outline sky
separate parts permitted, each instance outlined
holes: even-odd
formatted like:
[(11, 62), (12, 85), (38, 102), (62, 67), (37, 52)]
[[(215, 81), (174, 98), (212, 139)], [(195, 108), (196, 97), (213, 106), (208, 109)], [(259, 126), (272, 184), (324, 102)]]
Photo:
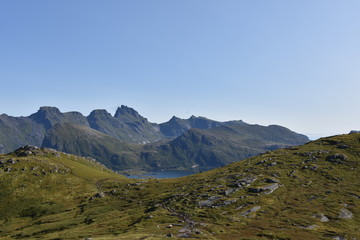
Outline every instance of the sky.
[(150, 121), (157, 123), (168, 121), (173, 115), (184, 118), (194, 115), (221, 121), (240, 119), (248, 123), (265, 125), (278, 124), (312, 137), (346, 133), (360, 129), (360, 112), (356, 108), (360, 102), (360, 0), (306, 0), (216, 0), (106, 0), (0, 0), (0, 112), (13, 116), (27, 116), (37, 111), (40, 106), (56, 106), (63, 112), (78, 111), (87, 116), (93, 109), (106, 109), (113, 115), (119, 105), (126, 105), (135, 109)]

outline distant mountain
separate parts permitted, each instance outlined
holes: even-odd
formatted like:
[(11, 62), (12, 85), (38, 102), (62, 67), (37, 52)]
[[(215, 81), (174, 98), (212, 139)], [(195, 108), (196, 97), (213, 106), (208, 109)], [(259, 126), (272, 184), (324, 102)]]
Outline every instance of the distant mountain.
[(1, 114), (0, 117), (0, 153), (6, 153), (15, 150), (21, 146), (30, 144), (40, 146), (44, 137), (46, 131), (44, 126), (34, 121), (27, 117), (12, 117), (5, 114)]
[(268, 127), (256, 125), (231, 125), (216, 127), (209, 129), (191, 129), (176, 139), (147, 144), (143, 145), (129, 144), (90, 128), (89, 127), (64, 123), (66, 124), (56, 124), (52, 129), (48, 131), (43, 142), (42, 146), (70, 153), (94, 158), (108, 167), (112, 169), (121, 171), (124, 170), (135, 169), (148, 171), (161, 169), (194, 170), (202, 170), (215, 168), (253, 156), (270, 150), (302, 144), (308, 141), (306, 137), (293, 132), (283, 127), (273, 125)]
[(41, 146), (45, 136), (46, 132), (58, 123), (73, 123), (86, 126), (90, 126), (87, 120), (80, 112), (75, 112), (61, 113), (56, 107), (41, 107), (39, 111), (27, 117), (11, 117), (4, 114), (0, 115), (0, 152), (5, 153), (25, 145), (30, 145)]
[(81, 113), (77, 112), (73, 112), (61, 113), (60, 110), (55, 107), (41, 107), (37, 112), (29, 116), (28, 118), (41, 125), (44, 126), (45, 129), (49, 129), (58, 123), (71, 123), (81, 125), (89, 126), (89, 124), (86, 118)]
[(192, 128), (203, 129), (208, 129), (221, 126), (228, 125), (247, 125), (247, 124), (240, 120), (239, 121), (235, 121), (221, 122), (208, 119), (204, 117), (198, 117), (192, 116), (188, 119), (181, 119), (174, 116), (169, 120), (170, 121), (160, 124), (159, 124), (161, 132), (162, 132), (167, 139), (172, 139), (182, 135), (183, 134), (188, 130)]
[(91, 128), (92, 128), (109, 135), (121, 140), (133, 143), (143, 143), (141, 144), (157, 141), (165, 138), (161, 132), (158, 125), (148, 122), (148, 120), (140, 115), (133, 109), (125, 106), (121, 106), (121, 108), (118, 108), (114, 116), (114, 117), (109, 113), (105, 110), (93, 110), (87, 118)]
[(142, 144), (157, 141), (166, 138), (160, 131), (160, 127), (156, 124), (150, 123), (133, 109), (122, 105), (113, 116), (105, 110), (93, 110), (87, 118), (78, 112), (70, 112), (62, 113), (57, 107), (42, 107), (35, 113), (27, 117), (12, 117), (5, 114), (0, 115), (0, 153), (4, 153), (12, 151), (24, 145), (30, 145), (41, 146), (47, 132), (49, 130), (58, 123), (67, 123), (90, 127), (101, 132), (123, 141), (131, 143), (140, 143)]
[(125, 169), (138, 168), (143, 164), (139, 162), (137, 146), (138, 145), (126, 143), (96, 130), (90, 128), (90, 127), (66, 123), (57, 124), (51, 129), (47, 133), (42, 143), (42, 147), (53, 148), (65, 152), (83, 156), (91, 157), (97, 160), (109, 168), (116, 169), (122, 168)]
[(250, 157), (270, 150), (303, 144), (309, 141), (306, 136), (295, 133), (284, 127), (273, 125), (266, 127), (257, 125), (243, 124), (239, 125), (228, 125), (206, 129), (191, 129), (179, 137), (167, 143), (161, 144), (149, 144), (145, 146), (142, 153), (142, 157), (145, 162), (154, 168), (163, 168), (167, 169), (172, 168), (178, 169), (180, 168), (189, 169), (193, 168), (198, 169), (206, 169), (218, 167)]
[(27, 117), (11, 117), (4, 114), (0, 115), (0, 152), (5, 153), (25, 145), (32, 145), (52, 148), (66, 152), (94, 158), (108, 167), (116, 170), (135, 169), (151, 170), (158, 169), (205, 169), (217, 167), (252, 156), (266, 151), (283, 147), (302, 144), (310, 140), (306, 137), (279, 126), (271, 126), (267, 127), (252, 125), (239, 121), (220, 122), (201, 117), (192, 116), (188, 119), (182, 119), (174, 117), (167, 122), (160, 124), (151, 123), (132, 108), (121, 105), (113, 116), (105, 110), (93, 110), (87, 118), (78, 112), (69, 112), (63, 113), (55, 107), (41, 107), (39, 111)]
[(206, 129), (227, 124), (207, 119), (203, 117), (192, 117), (188, 119), (181, 119), (174, 117), (169, 121), (161, 124), (151, 123), (132, 108), (123, 105), (117, 109), (114, 117), (104, 109), (93, 110), (87, 118), (78, 112), (70, 112), (62, 113), (57, 107), (42, 107), (35, 113), (27, 117), (12, 117), (5, 114), (0, 115), (0, 153), (4, 153), (12, 151), (24, 145), (32, 145), (41, 146), (47, 131), (59, 123), (67, 123), (90, 127), (103, 133), (125, 142), (142, 144), (154, 142), (165, 139), (173, 139), (181, 135), (191, 128), (195, 128)]

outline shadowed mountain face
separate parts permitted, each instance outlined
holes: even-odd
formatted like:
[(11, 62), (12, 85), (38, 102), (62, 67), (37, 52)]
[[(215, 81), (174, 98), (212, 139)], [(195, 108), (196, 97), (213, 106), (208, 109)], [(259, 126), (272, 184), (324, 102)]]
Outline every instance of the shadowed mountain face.
[(97, 130), (121, 140), (134, 143), (142, 143), (142, 144), (156, 141), (160, 140), (164, 138), (157, 124), (153, 124), (139, 114), (133, 109), (122, 105), (120, 109), (119, 107), (116, 112), (114, 117), (109, 113), (105, 110), (93, 110), (87, 118), (91, 127)]
[[(90, 127), (103, 133), (125, 142), (143, 144), (157, 141), (165, 139), (173, 139), (181, 135), (191, 128), (199, 128), (204, 129), (225, 124), (201, 117), (197, 118), (193, 116), (188, 119), (179, 119), (175, 117), (168, 122), (161, 124), (150, 123), (135, 110), (123, 105), (117, 109), (114, 117), (105, 110), (93, 110), (87, 118), (78, 112), (69, 112), (63, 113), (55, 107), (42, 107), (35, 113), (27, 117), (12, 117), (5, 114), (0, 115), (0, 152), (7, 152), (12, 151), (21, 146), (26, 145), (35, 145), (40, 146), (45, 136), (46, 132), (58, 123), (67, 123)], [(177, 125), (177, 121), (182, 122)]]
[(158, 167), (167, 169), (171, 168), (198, 169), (205, 169), (218, 167), (250, 157), (270, 150), (302, 144), (308, 142), (307, 137), (295, 133), (286, 128), (274, 125), (267, 127), (257, 125), (242, 124), (238, 125), (229, 125), (207, 129), (191, 129), (179, 137), (169, 142), (161, 144), (150, 144), (144, 147), (142, 154), (143, 159), (154, 168)]
[(71, 123), (75, 124), (88, 126), (89, 125), (87, 119), (81, 113), (77, 112), (73, 112), (61, 113), (58, 108), (52, 107), (41, 107), (38, 112), (33, 114), (29, 116), (29, 118), (39, 124), (44, 125), (45, 129), (49, 129), (58, 123)]
[(46, 130), (44, 125), (40, 124), (33, 120), (28, 117), (12, 117), (5, 114), (1, 114), (0, 117), (0, 153), (6, 153), (12, 151), (21, 146), (30, 144), (40, 146), (44, 137)]
[(11, 151), (23, 145), (32, 145), (41, 146), (43, 140), (48, 130), (59, 123), (67, 123), (90, 127), (101, 132), (123, 141), (131, 143), (146, 143), (160, 140), (165, 138), (159, 129), (159, 125), (150, 123), (133, 109), (122, 105), (117, 111), (114, 117), (105, 110), (94, 110), (87, 118), (78, 112), (70, 112), (62, 113), (55, 107), (41, 107), (39, 111), (27, 117), (11, 117), (4, 114), (0, 115), (0, 151), (4, 153)]
[(236, 121), (220, 122), (208, 119), (204, 117), (198, 117), (192, 116), (188, 119), (181, 119), (174, 116), (167, 122), (163, 123), (159, 125), (161, 131), (167, 139), (173, 139), (183, 134), (188, 130), (192, 128), (203, 129), (208, 129), (221, 126), (230, 125), (249, 125), (240, 120)]
[(123, 142), (117, 139), (85, 126), (81, 126), (72, 124), (56, 124), (46, 135), (42, 146), (57, 149), (66, 152), (83, 156), (88, 156), (96, 159), (108, 167), (117, 170), (122, 170), (137, 169), (146, 171), (151, 170), (166, 169), (183, 170), (187, 169), (200, 170), (215, 168), (253, 156), (264, 152), (270, 150), (296, 145), (307, 142), (307, 138), (280, 126), (272, 126), (266, 127), (255, 125), (231, 125), (206, 129), (191, 129), (176, 139), (142, 145), (131, 144)]
[[(360, 133), (329, 137), (299, 146), (272, 151), (223, 167), (177, 179), (128, 179), (110, 171), (92, 159), (67, 154), (50, 149), (25, 146), (9, 154), (0, 154), (0, 239), (7, 239), (135, 239), (210, 239), (214, 240), (267, 239), (359, 239), (360, 213)], [(188, 131), (184, 137), (194, 143), (209, 146), (217, 142), (212, 139), (220, 133), (225, 136), (230, 132), (246, 131), (240, 127), (233, 127), (225, 129), (215, 128), (205, 135), (200, 129)], [(68, 124), (60, 124), (52, 127), (61, 132), (93, 141), (108, 138), (103, 134), (85, 127)], [(272, 126), (264, 130), (270, 132), (287, 131), (276, 126)], [(189, 146), (184, 139), (176, 139), (171, 144)], [(288, 139), (276, 137), (274, 132), (267, 140), (276, 141)], [(253, 126), (261, 137), (261, 126)], [(241, 140), (248, 142), (250, 137), (243, 135)], [(80, 133), (81, 128), (85, 128), (86, 134)]]
[(130, 169), (137, 168), (145, 164), (139, 162), (138, 153), (138, 146), (134, 144), (125, 143), (111, 136), (110, 136), (86, 126), (75, 125), (75, 124), (64, 123), (62, 124), (57, 124), (51, 129), (47, 133), (42, 144), (43, 147), (51, 148), (81, 156), (85, 156), (94, 158), (109, 168), (116, 169)]
[(39, 111), (27, 117), (10, 117), (4, 114), (0, 116), (0, 151), (6, 153), (24, 145), (32, 145), (49, 147), (70, 153), (95, 158), (110, 168), (118, 170), (133, 169), (133, 168), (146, 170), (163, 169), (204, 169), (217, 167), (252, 156), (270, 150), (292, 145), (302, 144), (308, 141), (307, 137), (293, 132), (280, 126), (272, 126), (266, 127), (248, 124), (241, 121), (220, 122), (201, 117), (192, 116), (188, 119), (181, 119), (174, 117), (165, 123), (159, 124), (151, 123), (132, 108), (121, 106), (113, 116), (105, 110), (93, 110), (87, 118), (78, 112), (61, 113), (56, 107), (41, 107)]

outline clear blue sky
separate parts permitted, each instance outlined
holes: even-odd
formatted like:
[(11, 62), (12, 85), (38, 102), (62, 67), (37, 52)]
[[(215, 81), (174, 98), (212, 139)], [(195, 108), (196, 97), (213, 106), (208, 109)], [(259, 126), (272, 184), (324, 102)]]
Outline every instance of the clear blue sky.
[(126, 1), (96, 0), (1, 0), (0, 5), (0, 113), (16, 116), (26, 116), (36, 111), (41, 106), (56, 106), (63, 112), (76, 110), (88, 115), (92, 109), (101, 108), (113, 113), (122, 104), (132, 107), (151, 121), (159, 123), (169, 120), (173, 115), (184, 118), (194, 115), (219, 120), (241, 119), (249, 123), (270, 124), (280, 124), (300, 133), (327, 135), (347, 132), (353, 129), (360, 129), (360, 112), (358, 108), (360, 101), (360, 1), (305, 0), (261, 0), (257, 1), (233, 0), (173, 0), (130, 0)]

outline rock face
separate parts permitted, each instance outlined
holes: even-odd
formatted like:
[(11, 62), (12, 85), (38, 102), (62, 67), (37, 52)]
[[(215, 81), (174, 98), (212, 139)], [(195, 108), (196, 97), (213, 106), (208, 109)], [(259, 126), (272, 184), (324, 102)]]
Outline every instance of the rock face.
[(181, 119), (174, 116), (173, 118), (172, 118), (167, 122), (160, 124), (160, 128), (165, 137), (169, 139), (175, 138), (182, 135), (183, 134), (188, 130), (192, 128), (203, 129), (208, 129), (221, 126), (227, 125), (230, 123), (228, 122), (224, 122), (224, 123), (208, 119), (204, 117), (198, 117), (192, 116), (188, 119)]
[(164, 139), (164, 137), (161, 133), (157, 124), (153, 124), (149, 122), (139, 114), (133, 109), (122, 105), (121, 108), (118, 108), (114, 116), (114, 117), (109, 113), (105, 110), (93, 110), (87, 118), (89, 122), (91, 128), (95, 129), (101, 132), (109, 135), (120, 140), (135, 143), (145, 143), (152, 142)]
[(33, 114), (29, 116), (29, 118), (39, 124), (44, 126), (46, 128), (44, 129), (49, 129), (58, 123), (69, 123), (88, 126), (89, 125), (86, 118), (81, 113), (77, 112), (73, 112), (61, 113), (59, 109), (55, 107), (41, 107), (38, 111), (38, 112)]

